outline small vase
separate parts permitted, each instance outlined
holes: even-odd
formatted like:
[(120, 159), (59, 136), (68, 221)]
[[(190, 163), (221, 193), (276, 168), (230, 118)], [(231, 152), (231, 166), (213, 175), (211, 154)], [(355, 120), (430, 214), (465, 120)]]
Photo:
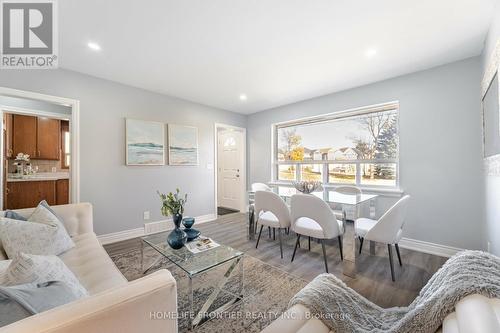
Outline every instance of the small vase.
[(167, 242), (171, 248), (176, 250), (182, 248), (187, 241), (187, 235), (184, 231), (180, 229), (180, 225), (182, 221), (182, 215), (180, 214), (176, 214), (174, 215), (173, 216), (173, 221), (175, 225), (175, 229), (169, 234), (167, 238)]

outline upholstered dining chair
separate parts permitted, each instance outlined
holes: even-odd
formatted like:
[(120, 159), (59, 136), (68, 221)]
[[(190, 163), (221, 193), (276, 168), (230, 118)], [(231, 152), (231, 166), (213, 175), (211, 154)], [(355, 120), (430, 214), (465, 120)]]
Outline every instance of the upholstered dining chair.
[(391, 273), (392, 281), (395, 281), (394, 267), (392, 253), (392, 245), (394, 244), (397, 254), (400, 266), (402, 266), (401, 257), (398, 244), (402, 236), (403, 228), (407, 212), (410, 195), (406, 195), (397, 202), (384, 214), (377, 220), (379, 221), (366, 218), (358, 218), (355, 222), (355, 234), (360, 240), (360, 244), (359, 253), (361, 254), (364, 239), (365, 240), (373, 241), (387, 244)]
[[(333, 191), (341, 194), (361, 196), (362, 192), (360, 188), (355, 186), (349, 186), (345, 185), (347, 186), (342, 186), (336, 187)], [(345, 211), (342, 206), (343, 205), (337, 205), (340, 207), (334, 207), (333, 210), (336, 217), (341, 220), (346, 221)], [(355, 208), (355, 218), (353, 219), (357, 219), (360, 215), (360, 205), (356, 205)]]
[(252, 183), (251, 188), (253, 192), (262, 191), (272, 191), (271, 187), (264, 183), (260, 183), (256, 182), (258, 183)]
[(255, 191), (255, 215), (257, 218), (257, 225), (260, 225), (259, 235), (256, 244), (257, 249), (260, 240), (263, 227), (266, 226), (274, 229), (272, 231), (278, 230), (278, 234), (281, 258), (283, 258), (283, 250), (281, 230), (289, 228), (291, 224), (290, 212), (288, 207), (279, 195), (271, 191)]
[(342, 238), (344, 233), (344, 227), (342, 222), (337, 219), (327, 203), (323, 200), (313, 195), (305, 194), (296, 194), (291, 197), (291, 212), (292, 224), (291, 229), (297, 234), (297, 238), (292, 258), (292, 263), (299, 245), (301, 236), (313, 237), (321, 241), (326, 272), (328, 273), (328, 266), (325, 245), (325, 241), (331, 239), (338, 238), (341, 260), (343, 260)]

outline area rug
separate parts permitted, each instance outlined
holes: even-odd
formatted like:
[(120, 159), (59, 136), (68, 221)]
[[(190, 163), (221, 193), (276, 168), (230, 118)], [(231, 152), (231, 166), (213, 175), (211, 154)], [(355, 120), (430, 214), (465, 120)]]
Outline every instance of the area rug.
[[(214, 333), (229, 332), (259, 332), (277, 318), (287, 307), (289, 300), (308, 283), (308, 282), (245, 254), (243, 270), (243, 300), (235, 304), (224, 313), (216, 318), (207, 321), (195, 328), (194, 332)], [(159, 255), (149, 247), (145, 247), (143, 262), (141, 260), (141, 253), (140, 249), (118, 254), (111, 257), (124, 276), (129, 280), (134, 280), (142, 276), (142, 264), (146, 269)], [(199, 310), (214, 288), (222, 275), (228, 268), (229, 263), (202, 274), (193, 280), (194, 304), (195, 310)], [(153, 267), (148, 273), (164, 268), (168, 269), (177, 281), (178, 303), (178, 310), (180, 314), (189, 312), (189, 280), (186, 273), (173, 264), (164, 259)], [(228, 292), (220, 294), (210, 310), (214, 310), (232, 298), (232, 293), (238, 293), (241, 289), (241, 274), (237, 268), (225, 287)], [(187, 318), (179, 318), (179, 332), (188, 332), (189, 323)]]

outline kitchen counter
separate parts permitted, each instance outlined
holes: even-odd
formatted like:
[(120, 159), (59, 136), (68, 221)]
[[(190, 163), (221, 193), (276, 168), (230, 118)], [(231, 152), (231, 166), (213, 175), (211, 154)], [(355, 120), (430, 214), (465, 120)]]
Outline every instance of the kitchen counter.
[(53, 181), (63, 179), (69, 179), (69, 172), (57, 172), (55, 173), (49, 172), (47, 173), (39, 173), (32, 175), (26, 175), (22, 177), (24, 178), (17, 178), (16, 179), (15, 174), (8, 174), (7, 178), (7, 182), (17, 182), (40, 181)]

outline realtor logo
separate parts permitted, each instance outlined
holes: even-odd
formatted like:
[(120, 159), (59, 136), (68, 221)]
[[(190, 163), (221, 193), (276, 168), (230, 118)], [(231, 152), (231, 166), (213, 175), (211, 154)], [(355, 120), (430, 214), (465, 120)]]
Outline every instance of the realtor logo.
[(28, 2), (20, 0), (1, 0), (1, 12), (0, 16), (2, 19), (1, 30), (1, 60), (0, 67), (3, 69), (37, 69), (57, 68), (57, 14), (55, 0), (32, 0)]

